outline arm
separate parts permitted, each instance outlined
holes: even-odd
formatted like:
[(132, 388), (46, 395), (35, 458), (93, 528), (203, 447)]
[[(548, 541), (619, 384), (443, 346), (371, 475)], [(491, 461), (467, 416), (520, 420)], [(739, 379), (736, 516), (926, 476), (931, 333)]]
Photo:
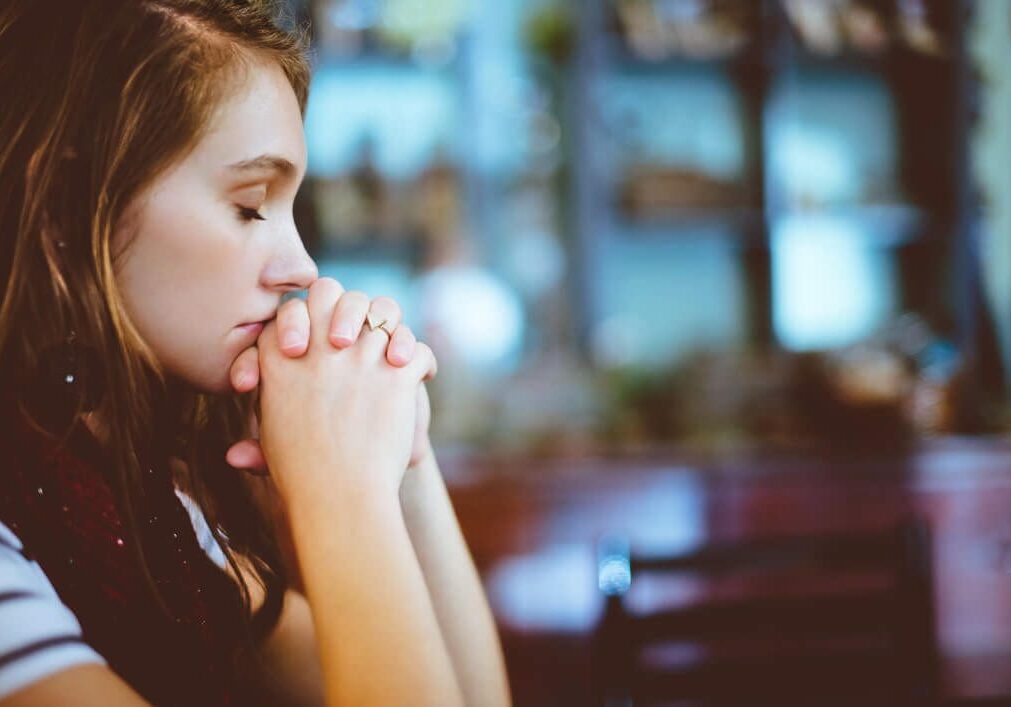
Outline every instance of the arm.
[(149, 704), (111, 669), (101, 664), (83, 664), (68, 668), (36, 682), (0, 701), (0, 707), (53, 707), (62, 706), (87, 707), (142, 707)]
[[(510, 705), (509, 689), (500, 645), (478, 575), (461, 533), (435, 456), (429, 453), (422, 462), (410, 468), (400, 488), (400, 502), (410, 539), (421, 568), (443, 639), (447, 645), (456, 677), (468, 705)], [(311, 610), (305, 596), (295, 591), (289, 591), (276, 629), (266, 641), (261, 652), (261, 667), (249, 677), (273, 697), (273, 703), (295, 706), (324, 704), (322, 675)], [(256, 582), (250, 578), (247, 582), (254, 593), (254, 607), (261, 601)], [(287, 530), (290, 519), (284, 514), (278, 527)]]
[(63, 604), (40, 566), (22, 553), (23, 545), (10, 529), (0, 522), (0, 707), (39, 707), (60, 705), (86, 707), (139, 707), (148, 703), (107, 665), (103, 657), (85, 642), (81, 626), (69, 607)]
[(328, 705), (400, 704), (450, 706), (463, 704), (452, 667), (396, 497), (348, 484), (332, 484), (324, 500), (317, 496), (305, 503), (290, 498), (291, 527), (318, 643)]
[[(427, 391), (421, 385), (415, 447), (418, 460), (409, 467), (400, 484), (399, 495), (402, 516), (446, 647), (466, 705), (509, 706), (511, 702), (504, 661), (493, 618), (482, 589), (480, 579), (459, 527), (444, 483), (428, 438), (429, 409)], [(294, 676), (296, 684), (305, 682), (306, 676)], [(290, 523), (281, 523), (280, 527), (290, 527)], [(288, 653), (284, 649), (276, 655)]]
[[(428, 454), (424, 461), (410, 468), (400, 488), (400, 503), (410, 539), (421, 568), (442, 636), (448, 648), (456, 677), (468, 705), (510, 705), (509, 689), (500, 645), (478, 575), (464, 541), (434, 455)], [(324, 704), (322, 675), (311, 610), (304, 596), (296, 591), (289, 591), (276, 629), (266, 641), (261, 652), (262, 664), (250, 677), (279, 704), (295, 706)], [(251, 574), (247, 582), (254, 593), (254, 607), (262, 600)], [(286, 514), (279, 526), (286, 530), (290, 521)]]
[(409, 469), (401, 485), (400, 496), (404, 519), (430, 595), (444, 640), (449, 650), (456, 676), (468, 706), (509, 707), (511, 701), (504, 659), (492, 614), (483, 591), (479, 575), (464, 540), (434, 454), (429, 453), (421, 462)]

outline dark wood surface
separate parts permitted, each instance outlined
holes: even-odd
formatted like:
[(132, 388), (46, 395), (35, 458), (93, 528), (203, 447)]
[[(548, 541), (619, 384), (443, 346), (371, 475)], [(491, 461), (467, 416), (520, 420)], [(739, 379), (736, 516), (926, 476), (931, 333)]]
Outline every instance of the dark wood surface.
[[(603, 533), (624, 532), (638, 548), (660, 552), (686, 550), (709, 542), (791, 534), (882, 528), (914, 510), (928, 518), (933, 529), (936, 612), (944, 694), (952, 698), (1011, 695), (1011, 441), (950, 439), (921, 444), (913, 453), (875, 460), (833, 461), (816, 455), (748, 454), (725, 460), (690, 460), (674, 452), (619, 457), (551, 460), (451, 458), (442, 463), (458, 518), (480, 570), (503, 638), (517, 706), (589, 704), (589, 638), (603, 605), (595, 584), (594, 543)], [(683, 585), (658, 589), (678, 601), (704, 598), (705, 587)]]

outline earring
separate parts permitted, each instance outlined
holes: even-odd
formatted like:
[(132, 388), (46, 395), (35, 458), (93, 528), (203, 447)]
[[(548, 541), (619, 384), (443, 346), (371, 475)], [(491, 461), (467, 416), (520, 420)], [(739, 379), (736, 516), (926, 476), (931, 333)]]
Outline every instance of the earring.
[(22, 398), (37, 421), (52, 431), (65, 431), (74, 420), (78, 412), (90, 412), (97, 409), (105, 394), (106, 384), (104, 369), (97, 350), (78, 341), (76, 333), (72, 330), (66, 340), (60, 344), (47, 348), (40, 353), (34, 372), (22, 386)]

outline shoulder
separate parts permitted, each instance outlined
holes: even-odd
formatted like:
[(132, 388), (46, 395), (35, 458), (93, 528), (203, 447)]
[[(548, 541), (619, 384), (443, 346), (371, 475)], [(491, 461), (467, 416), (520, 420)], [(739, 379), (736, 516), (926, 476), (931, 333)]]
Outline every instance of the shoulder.
[(72, 666), (93, 663), (105, 665), (106, 661), (84, 641), (80, 624), (71, 610), (62, 602), (40, 566), (22, 554), (23, 546), (16, 534), (7, 526), (0, 522), (0, 700), (36, 681)]

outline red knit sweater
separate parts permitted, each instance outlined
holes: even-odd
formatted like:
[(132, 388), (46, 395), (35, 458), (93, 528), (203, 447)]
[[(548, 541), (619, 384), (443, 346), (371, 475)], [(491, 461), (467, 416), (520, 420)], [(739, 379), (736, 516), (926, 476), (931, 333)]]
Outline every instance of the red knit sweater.
[[(99, 652), (118, 674), (154, 705), (225, 705), (237, 703), (239, 686), (233, 664), (245, 625), (238, 586), (199, 546), (189, 515), (177, 496), (167, 466), (144, 469), (143, 480), (147, 499), (138, 517), (141, 537), (128, 537), (106, 472), (110, 467), (99, 444), (83, 425), (77, 425), (66, 448), (57, 450), (54, 441), (31, 427), (9, 404), (0, 407), (0, 517), (18, 536), (28, 554), (41, 565), (63, 602), (78, 616), (86, 642)], [(141, 570), (128, 546), (141, 542), (155, 580), (175, 618), (164, 617), (147, 590)]]

